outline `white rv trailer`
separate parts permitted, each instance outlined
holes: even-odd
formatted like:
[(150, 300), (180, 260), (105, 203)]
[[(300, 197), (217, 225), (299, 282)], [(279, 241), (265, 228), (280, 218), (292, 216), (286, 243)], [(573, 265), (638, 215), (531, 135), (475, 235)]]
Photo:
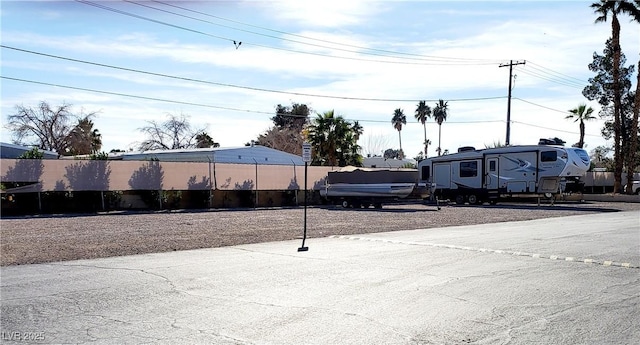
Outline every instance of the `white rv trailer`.
[(419, 163), (420, 183), (435, 184), (435, 196), (441, 200), (454, 200), (459, 204), (465, 203), (474, 204), (487, 201), (493, 204), (501, 198), (521, 195), (541, 195), (558, 192), (561, 179), (584, 176), (590, 165), (590, 159), (586, 151), (579, 148), (565, 147), (554, 145), (524, 145), (475, 150), (472, 146), (459, 149), (458, 153), (425, 159)]

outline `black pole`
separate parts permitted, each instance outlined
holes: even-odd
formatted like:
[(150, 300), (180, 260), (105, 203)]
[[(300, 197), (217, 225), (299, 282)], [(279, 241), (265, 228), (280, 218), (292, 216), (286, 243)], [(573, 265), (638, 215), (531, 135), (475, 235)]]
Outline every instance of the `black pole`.
[(307, 170), (308, 164), (309, 163), (305, 162), (304, 191), (304, 219), (303, 238), (302, 245), (299, 249), (298, 247), (298, 252), (304, 251), (308, 251), (308, 247), (305, 247), (305, 243), (307, 231)]

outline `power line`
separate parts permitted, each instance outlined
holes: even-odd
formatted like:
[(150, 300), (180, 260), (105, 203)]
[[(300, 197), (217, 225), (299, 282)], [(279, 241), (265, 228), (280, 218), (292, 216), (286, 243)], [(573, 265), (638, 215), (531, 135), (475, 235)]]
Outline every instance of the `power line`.
[[(300, 115), (283, 113), (278, 113), (254, 110), (243, 109), (228, 107), (199, 103), (180, 101), (168, 99), (153, 97), (135, 95), (124, 93), (85, 88), (59, 84), (24, 79), (5, 76), (0, 75), (0, 78), (9, 80), (47, 86), (57, 87), (61, 88), (88, 92), (111, 95), (123, 97), (139, 99), (177, 104), (209, 108), (259, 114), (278, 115), (293, 117), (304, 117), (304, 115)], [(450, 121), (447, 123), (458, 124), (486, 123), (499, 122), (503, 122), (500, 120), (491, 120), (481, 121), (478, 120), (474, 121)], [(371, 123), (389, 123), (389, 121), (385, 120), (353, 119), (349, 120)], [(415, 122), (416, 124), (420, 124), (420, 122)]]
[(559, 79), (562, 79), (568, 82), (579, 84), (583, 84), (585, 81), (581, 79), (570, 76), (566, 74), (561, 73), (540, 65), (534, 62), (529, 61), (530, 65), (536, 66), (539, 68), (535, 68), (547, 74), (554, 75)]
[[(516, 121), (511, 121), (514, 123), (542, 129), (571, 134), (578, 134), (578, 132), (574, 131), (561, 130), (557, 128), (553, 128), (536, 125), (524, 122)], [(601, 137), (600, 135), (590, 134), (585, 134), (585, 136), (597, 137)]]
[(153, 97), (141, 96), (115, 92), (85, 88), (71, 86), (37, 81), (23, 79), (4, 76), (0, 76), (0, 78), (10, 80), (40, 85), (51, 86), (68, 89), (90, 92), (132, 98), (164, 102), (171, 103), (194, 106), (210, 108), (255, 113), (272, 114), (271, 112), (255, 111), (227, 107), (217, 106), (199, 103), (171, 100)]
[[(416, 102), (421, 101), (416, 99), (395, 99), (375, 98), (353, 97), (329, 95), (323, 95), (284, 91), (260, 88), (208, 81), (171, 75), (128, 68), (105, 64), (70, 58), (18, 48), (8, 46), (0, 44), (0, 47), (26, 53), (74, 62), (102, 67), (143, 74), (180, 80), (219, 86), (243, 89), (257, 91), (300, 96), (324, 98), (347, 100), (362, 101), (395, 102)], [(504, 98), (504, 96), (492, 96), (494, 97), (474, 98), (452, 99), (447, 101), (455, 102), (462, 101), (473, 101), (488, 100)], [(426, 100), (436, 102), (437, 99)]]
[(532, 70), (526, 69), (519, 69), (519, 72), (538, 78), (558, 84), (569, 87), (580, 89), (584, 88), (585, 85), (567, 81), (550, 76), (545, 75), (539, 72), (534, 67)]
[(527, 101), (521, 98), (516, 97), (512, 98), (538, 107), (544, 108), (548, 110), (565, 114), (565, 115), (569, 113), (568, 111), (565, 111), (552, 108), (542, 105), (529, 101)]
[[(384, 60), (368, 59), (352, 57), (331, 55), (324, 54), (305, 51), (300, 51), (246, 42), (242, 41), (247, 45), (251, 45), (257, 47), (308, 55), (347, 60), (370, 62), (391, 64), (414, 65), (487, 65), (494, 64), (494, 61), (481, 63), (480, 62), (460, 61), (462, 62), (454, 61), (426, 62), (416, 62), (402, 61)], [(74, 0), (77, 2), (120, 14), (143, 20), (152, 22), (157, 24), (164, 25), (178, 29), (185, 30), (189, 32), (200, 34), (210, 37), (225, 40), (231, 42), (239, 41), (230, 38), (213, 35), (208, 33), (173, 24), (124, 11), (113, 8), (108, 6), (97, 4), (93, 2), (85, 0)], [(390, 57), (395, 59), (399, 57)]]
[[(402, 56), (414, 56), (420, 60), (433, 60), (440, 61), (455, 60), (469, 62), (484, 62), (492, 65), (495, 61), (484, 59), (450, 57), (432, 56), (372, 48), (342, 43), (290, 33), (284, 31), (276, 30), (259, 26), (228, 19), (183, 7), (173, 4), (160, 1), (150, 0), (156, 3), (213, 18), (263, 30), (312, 41), (327, 43), (336, 46), (343, 46), (358, 49), (358, 51), (351, 50), (337, 49), (349, 52), (368, 54), (380, 56), (388, 56), (379, 54), (364, 53), (359, 50), (365, 50), (388, 54), (392, 54), (397, 58), (406, 58)], [(124, 0), (127, 2), (184, 17), (240, 31), (272, 38), (308, 45), (332, 49), (337, 48), (313, 44), (305, 42), (291, 40), (284, 38), (242, 29), (187, 16), (173, 12), (160, 9), (146, 5), (139, 4), (133, 1)]]

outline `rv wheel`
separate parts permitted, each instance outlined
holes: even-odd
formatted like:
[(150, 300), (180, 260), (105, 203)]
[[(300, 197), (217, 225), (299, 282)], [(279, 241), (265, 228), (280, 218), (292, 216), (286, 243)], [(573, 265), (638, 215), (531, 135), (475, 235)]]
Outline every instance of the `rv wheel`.
[(472, 194), (468, 196), (468, 200), (469, 204), (473, 204), (472, 205), (477, 203), (478, 201), (477, 196), (473, 194)]
[(464, 204), (464, 196), (462, 195), (456, 195), (455, 201), (457, 205), (458, 203), (459, 205)]

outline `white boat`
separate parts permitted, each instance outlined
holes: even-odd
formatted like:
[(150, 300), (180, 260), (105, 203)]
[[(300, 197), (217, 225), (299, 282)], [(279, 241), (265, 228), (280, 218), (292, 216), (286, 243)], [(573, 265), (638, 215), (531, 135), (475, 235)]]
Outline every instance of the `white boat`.
[(371, 197), (394, 198), (404, 198), (410, 195), (414, 189), (416, 184), (414, 183), (377, 183), (373, 184), (369, 183), (338, 183), (325, 185), (325, 189), (320, 190), (321, 197)]
[(405, 198), (412, 194), (416, 189), (419, 176), (417, 169), (399, 169), (365, 168), (345, 167), (340, 170), (329, 172), (325, 184), (324, 188), (320, 190), (320, 195), (328, 201), (340, 203), (345, 207), (351, 206), (356, 207), (372, 205), (379, 208), (382, 206), (382, 202), (387, 201)]

